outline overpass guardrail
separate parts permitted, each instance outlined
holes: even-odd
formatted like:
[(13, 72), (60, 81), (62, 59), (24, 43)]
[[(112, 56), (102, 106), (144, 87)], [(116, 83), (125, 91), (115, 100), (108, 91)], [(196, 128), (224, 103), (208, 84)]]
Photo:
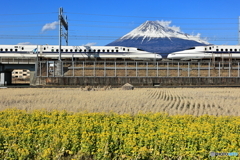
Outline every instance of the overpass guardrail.
[[(58, 62), (54, 61), (38, 61), (37, 65), (38, 64), (36, 72), (37, 77), (240, 77), (240, 62), (172, 62), (156, 61), (158, 62), (150, 61), (60, 61), (61, 65), (57, 65)], [(61, 66), (62, 74), (59, 74), (59, 66)]]

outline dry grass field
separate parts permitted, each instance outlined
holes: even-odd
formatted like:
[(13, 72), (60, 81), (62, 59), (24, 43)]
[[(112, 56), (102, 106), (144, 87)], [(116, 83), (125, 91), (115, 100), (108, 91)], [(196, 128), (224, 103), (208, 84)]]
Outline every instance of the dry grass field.
[(64, 110), (72, 112), (113, 112), (121, 114), (128, 113), (133, 114), (151, 112), (155, 113), (158, 112), (165, 112), (171, 115), (175, 115), (179, 114), (184, 115), (193, 115), (198, 116), (206, 114), (219, 116), (223, 115), (230, 116), (240, 116), (240, 109), (239, 88), (150, 88), (146, 89), (142, 88), (137, 88), (131, 91), (127, 91), (116, 88), (109, 90), (89, 91), (85, 91), (80, 88), (34, 88), (18, 89), (8, 88), (6, 89), (0, 89), (0, 95), (1, 99), (0, 104), (0, 110), (4, 110), (8, 108), (15, 108), (30, 111), (42, 109), (45, 109), (49, 111), (54, 110)]

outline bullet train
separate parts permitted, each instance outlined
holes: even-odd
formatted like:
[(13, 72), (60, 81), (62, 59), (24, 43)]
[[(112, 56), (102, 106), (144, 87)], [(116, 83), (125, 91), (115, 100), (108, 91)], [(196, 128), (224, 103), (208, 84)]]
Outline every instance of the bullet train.
[(240, 59), (240, 45), (210, 45), (208, 46), (198, 46), (190, 48), (186, 50), (174, 52), (168, 54), (167, 58), (171, 60), (196, 60), (207, 59), (211, 59), (215, 58), (216, 59), (229, 58), (236, 59)]
[[(112, 46), (62, 46), (61, 49), (61, 59), (73, 59), (71, 58), (78, 59), (118, 59), (141, 60), (161, 60), (162, 56), (158, 54), (145, 51), (134, 47)], [(59, 55), (59, 46), (57, 45), (0, 45), (0, 57), (4, 58), (11, 58), (9, 57), (18, 58), (34, 58), (38, 56), (39, 57), (48, 59), (58, 59)]]

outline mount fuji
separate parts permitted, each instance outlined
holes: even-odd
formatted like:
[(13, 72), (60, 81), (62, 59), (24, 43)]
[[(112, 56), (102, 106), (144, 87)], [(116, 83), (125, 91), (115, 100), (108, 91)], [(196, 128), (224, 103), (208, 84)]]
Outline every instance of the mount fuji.
[(171, 21), (146, 21), (145, 23), (141, 24), (141, 25), (122, 37), (106, 45), (109, 46), (116, 46), (135, 47), (151, 52), (153, 52), (163, 54), (163, 58), (164, 57), (169, 53), (186, 49), (196, 46), (210, 45), (207, 41), (203, 40), (200, 38), (200, 34), (195, 35), (191, 35), (181, 32), (179, 27), (174, 26), (170, 26)]

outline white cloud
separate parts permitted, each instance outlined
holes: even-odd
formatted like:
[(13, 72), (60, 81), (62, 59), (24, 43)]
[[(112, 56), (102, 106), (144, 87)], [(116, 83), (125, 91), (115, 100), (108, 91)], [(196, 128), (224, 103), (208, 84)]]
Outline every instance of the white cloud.
[(32, 45), (32, 43), (30, 42), (21, 42), (16, 45)]
[(56, 21), (54, 22), (45, 24), (42, 28), (42, 32), (44, 32), (48, 30), (52, 30), (56, 29), (56, 28), (58, 24), (58, 22)]
[(161, 20), (162, 21), (158, 21), (161, 25), (167, 28), (169, 28), (177, 32), (180, 32), (180, 27), (172, 26), (169, 25), (173, 22), (169, 21), (165, 21)]
[(82, 45), (85, 46), (93, 46), (97, 43), (92, 42), (94, 43), (89, 43)]

